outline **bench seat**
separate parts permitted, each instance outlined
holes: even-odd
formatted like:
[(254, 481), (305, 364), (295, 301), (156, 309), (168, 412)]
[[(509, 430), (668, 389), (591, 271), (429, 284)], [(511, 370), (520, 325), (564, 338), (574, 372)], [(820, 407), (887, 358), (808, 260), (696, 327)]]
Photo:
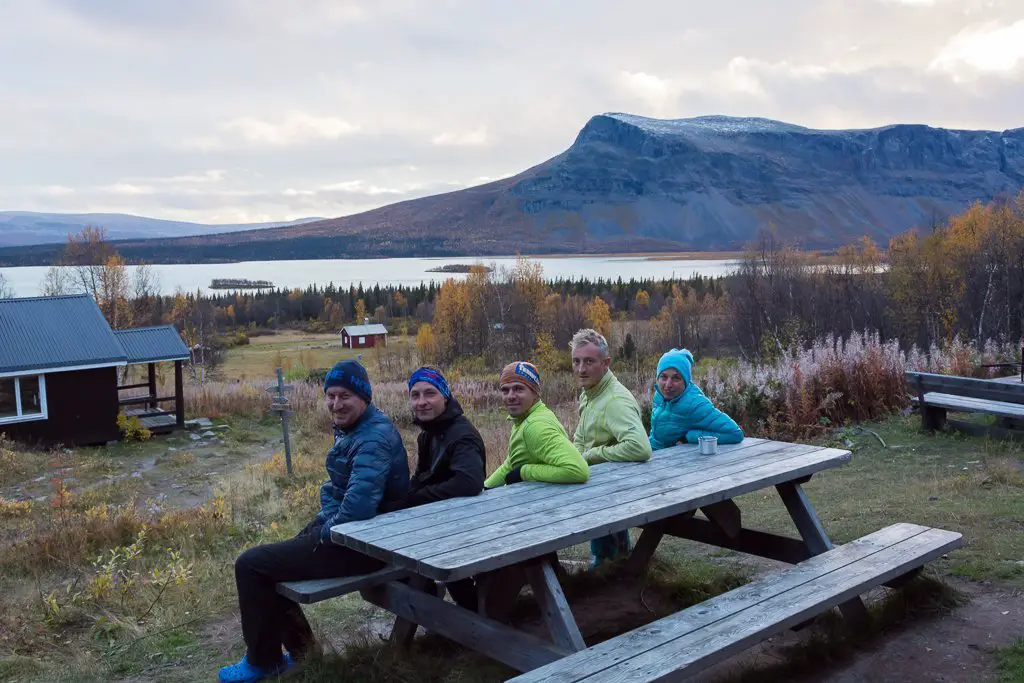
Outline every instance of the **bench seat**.
[[(929, 392), (924, 395), (925, 404), (957, 412), (972, 412), (989, 414), (1001, 417), (1024, 419), (1024, 404), (1019, 404), (1001, 401), (974, 398), (935, 392)], [(912, 400), (915, 404), (919, 403), (919, 399), (915, 396)]]
[(411, 575), (407, 570), (393, 567), (386, 567), (378, 571), (367, 574), (345, 577), (301, 581), (281, 582), (277, 584), (276, 589), (279, 594), (300, 604), (311, 604), (350, 593), (391, 581), (397, 581), (407, 578)]
[(689, 608), (511, 679), (517, 683), (635, 682), (683, 680), (763, 640), (806, 621), (869, 590), (915, 570), (963, 543), (959, 533), (904, 523), (895, 524)]

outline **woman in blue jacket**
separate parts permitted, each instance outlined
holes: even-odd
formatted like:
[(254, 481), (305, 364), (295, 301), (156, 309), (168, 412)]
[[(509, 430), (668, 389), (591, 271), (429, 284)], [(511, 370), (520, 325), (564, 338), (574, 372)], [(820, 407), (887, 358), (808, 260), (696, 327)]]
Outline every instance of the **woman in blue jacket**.
[(692, 353), (685, 349), (673, 349), (662, 356), (658, 364), (649, 440), (653, 450), (660, 450), (681, 443), (697, 444), (699, 436), (716, 436), (719, 444), (733, 444), (741, 442), (744, 437), (743, 431), (732, 418), (716, 408), (699, 387), (692, 382), (692, 367), (694, 360)]

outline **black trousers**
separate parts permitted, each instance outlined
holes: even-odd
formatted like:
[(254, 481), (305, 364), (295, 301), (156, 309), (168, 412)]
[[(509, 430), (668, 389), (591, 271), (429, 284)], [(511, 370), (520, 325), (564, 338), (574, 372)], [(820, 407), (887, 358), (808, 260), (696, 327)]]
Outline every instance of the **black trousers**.
[(235, 561), (235, 573), (243, 635), (247, 648), (248, 662), (262, 668), (273, 668), (281, 662), (282, 646), (296, 659), (302, 659), (315, 644), (314, 636), (300, 606), (275, 592), (277, 582), (331, 578), (369, 573), (384, 568), (384, 563), (350, 549), (335, 545), (328, 541), (319, 543), (319, 528), (310, 525), (295, 537), (286, 541), (254, 547), (243, 552)]

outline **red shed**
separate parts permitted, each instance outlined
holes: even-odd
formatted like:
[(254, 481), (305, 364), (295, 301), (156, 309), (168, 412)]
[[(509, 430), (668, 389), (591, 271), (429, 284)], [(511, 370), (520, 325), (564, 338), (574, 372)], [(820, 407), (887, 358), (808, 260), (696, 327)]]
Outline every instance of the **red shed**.
[(342, 347), (351, 349), (373, 347), (379, 345), (387, 346), (388, 331), (383, 324), (370, 324), (368, 322), (362, 325), (349, 325), (342, 328), (341, 333)]

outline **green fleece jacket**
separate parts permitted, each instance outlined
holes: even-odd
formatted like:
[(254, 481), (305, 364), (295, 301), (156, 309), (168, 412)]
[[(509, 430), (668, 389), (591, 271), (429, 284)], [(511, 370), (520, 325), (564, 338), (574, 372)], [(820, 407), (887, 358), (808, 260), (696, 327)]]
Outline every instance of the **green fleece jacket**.
[(506, 476), (513, 469), (522, 466), (521, 476), (524, 481), (559, 483), (585, 483), (589, 477), (589, 467), (570, 441), (566, 431), (552, 411), (542, 401), (538, 400), (525, 415), (519, 418), (509, 418), (513, 423), (506, 460), (485, 482), (485, 488), (494, 488), (504, 485)]
[(650, 459), (652, 451), (642, 420), (638, 403), (632, 393), (608, 370), (595, 387), (584, 390), (580, 398), (580, 419), (574, 437), (574, 445), (583, 455), (589, 465), (603, 462), (630, 461), (644, 462)]

